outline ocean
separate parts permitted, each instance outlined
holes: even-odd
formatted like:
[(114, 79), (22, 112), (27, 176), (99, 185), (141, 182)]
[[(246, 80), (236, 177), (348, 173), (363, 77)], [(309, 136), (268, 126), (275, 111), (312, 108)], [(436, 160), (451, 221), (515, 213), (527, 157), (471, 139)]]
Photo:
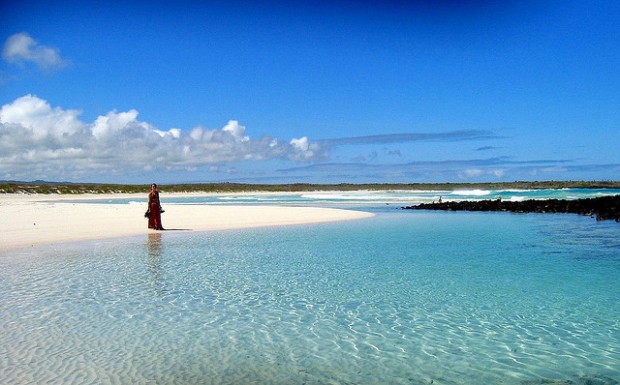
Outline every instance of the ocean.
[[(620, 189), (531, 189), (487, 190), (479, 189), (444, 191), (378, 191), (324, 192), (274, 193), (241, 193), (213, 194), (197, 196), (174, 197), (166, 196), (165, 188), (161, 196), (162, 204), (169, 203), (222, 205), (236, 204), (285, 205), (308, 205), (345, 208), (361, 208), (373, 211), (385, 205), (391, 205), (395, 207), (434, 202), (439, 200), (450, 201), (490, 199), (496, 199), (500, 198), (505, 201), (523, 201), (529, 199), (568, 199), (591, 198), (614, 195), (620, 195)], [(144, 201), (137, 201), (130, 199), (102, 199), (100, 200), (89, 200), (90, 203), (99, 203), (134, 204), (145, 205)]]
[[(527, 199), (534, 197), (588, 197), (620, 193), (610, 190), (474, 191), (423, 192), (251, 194), (179, 199), (162, 197), (162, 203), (205, 204), (266, 204), (311, 205), (363, 209), (376, 213), (372, 218), (334, 223), (211, 232), (158, 232), (136, 237), (48, 246), (0, 255), (0, 383), (15, 384), (446, 384), (454, 385), (493, 384), (517, 385), (554, 384), (612, 385), (620, 383), (620, 224), (572, 214), (530, 214), (410, 211), (398, 207), (440, 199)], [(137, 204), (127, 200), (115, 200), (119, 204)]]

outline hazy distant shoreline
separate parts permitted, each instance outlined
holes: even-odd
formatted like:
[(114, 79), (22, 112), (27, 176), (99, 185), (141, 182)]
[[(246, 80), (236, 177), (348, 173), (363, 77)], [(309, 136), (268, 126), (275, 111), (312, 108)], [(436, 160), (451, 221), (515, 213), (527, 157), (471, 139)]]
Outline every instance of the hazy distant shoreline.
[[(377, 183), (361, 184), (344, 183), (340, 184), (311, 184), (307, 183), (273, 184), (217, 183), (194, 183), (160, 184), (160, 190), (168, 193), (175, 192), (235, 193), (240, 192), (297, 192), (320, 191), (386, 191), (390, 190), (415, 191), (427, 191), (431, 190), (444, 191), (450, 191), (460, 189), (488, 189), (492, 190), (523, 189), (608, 188), (620, 188), (620, 181), (516, 181), (514, 182), (482, 183), (422, 183), (400, 184)], [(99, 194), (122, 193), (140, 193), (150, 190), (150, 184), (119, 184), (34, 181), (30, 182), (14, 181), (0, 181), (0, 193), (39, 194)]]

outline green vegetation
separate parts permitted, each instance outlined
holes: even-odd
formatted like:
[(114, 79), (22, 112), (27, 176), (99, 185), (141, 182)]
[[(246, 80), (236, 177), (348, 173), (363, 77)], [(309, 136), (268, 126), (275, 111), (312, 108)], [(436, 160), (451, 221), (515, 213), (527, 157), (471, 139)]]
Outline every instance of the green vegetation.
[[(406, 190), (443, 190), (448, 191), (460, 189), (550, 189), (573, 188), (620, 188), (620, 181), (538, 181), (534, 182), (516, 181), (514, 182), (486, 183), (423, 183), (401, 184), (307, 184), (303, 183), (293, 184), (254, 184), (220, 183), (176, 184), (159, 184), (160, 190), (167, 193), (178, 192), (232, 193), (247, 192), (297, 192), (320, 191), (351, 191), (366, 190), (371, 191)], [(150, 189), (150, 184), (133, 185), (129, 184), (63, 183), (36, 181), (34, 182), (0, 182), (0, 193), (44, 194), (125, 193), (147, 193)]]

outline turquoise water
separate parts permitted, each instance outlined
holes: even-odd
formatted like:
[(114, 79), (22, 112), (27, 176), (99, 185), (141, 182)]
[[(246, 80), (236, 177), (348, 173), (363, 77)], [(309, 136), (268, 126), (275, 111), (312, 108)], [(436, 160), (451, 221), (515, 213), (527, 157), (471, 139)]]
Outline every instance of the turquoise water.
[(137, 237), (45, 247), (0, 255), (0, 383), (31, 384), (418, 384), (541, 384), (553, 380), (558, 384), (617, 384), (620, 380), (620, 226), (612, 221), (599, 222), (589, 217), (566, 214), (455, 213), (391, 210), (382, 207), (374, 218), (326, 224), (201, 233), (153, 233)]
[[(361, 207), (373, 210), (379, 205), (412, 205), (422, 203), (427, 203), (440, 200), (449, 201), (495, 199), (499, 197), (507, 201), (521, 201), (529, 199), (570, 199), (589, 198), (614, 195), (620, 195), (620, 189), (568, 189), (554, 190), (548, 189), (526, 190), (485, 190), (479, 189), (444, 191), (379, 191), (327, 192), (308, 192), (281, 194), (271, 193), (263, 193), (225, 194), (185, 197), (172, 197), (163, 189), (161, 197), (163, 204), (170, 203), (226, 205), (232, 204), (289, 205), (313, 205), (339, 207)], [(144, 201), (137, 201), (130, 199), (90, 200), (94, 203), (144, 204)]]

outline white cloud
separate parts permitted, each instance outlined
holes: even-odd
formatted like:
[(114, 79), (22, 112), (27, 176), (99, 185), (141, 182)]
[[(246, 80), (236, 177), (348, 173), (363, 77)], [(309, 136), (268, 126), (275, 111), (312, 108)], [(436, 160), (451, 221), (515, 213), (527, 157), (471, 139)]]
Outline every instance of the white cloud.
[(118, 134), (120, 130), (124, 129), (130, 123), (135, 122), (135, 121), (139, 112), (133, 109), (127, 112), (118, 113), (115, 111), (110, 112), (104, 116), (99, 116), (91, 127), (92, 133), (95, 139), (100, 140), (109, 137), (113, 137)]
[(238, 121), (232, 120), (230, 120), (226, 126), (222, 129), (222, 131), (230, 133), (234, 138), (243, 142), (245, 142), (249, 141), (249, 137), (248, 136), (244, 136), (245, 131), (245, 127), (240, 125)]
[(290, 141), (291, 145), (292, 145), (297, 149), (303, 152), (309, 150), (309, 144), (308, 139), (306, 136), (296, 139), (295, 138)]
[(2, 54), (4, 60), (10, 63), (32, 62), (37, 65), (40, 69), (47, 70), (55, 69), (64, 67), (69, 63), (61, 57), (57, 49), (45, 46), (40, 44), (27, 33), (21, 32), (11, 36), (6, 40)]
[(300, 138), (295, 138), (290, 141), (290, 144), (295, 151), (292, 155), (291, 158), (295, 160), (304, 161), (308, 161), (312, 160), (316, 158), (321, 158), (322, 156), (320, 153), (322, 149), (317, 143), (310, 143), (309, 139), (305, 136)]
[(0, 122), (9, 123), (17, 123), (29, 130), (35, 140), (47, 136), (61, 137), (65, 135), (72, 135), (84, 129), (86, 125), (77, 119), (81, 111), (73, 110), (63, 110), (59, 108), (53, 109), (46, 101), (31, 95), (27, 95), (17, 99), (13, 103), (3, 106), (0, 110)]
[(125, 112), (112, 111), (98, 117), (90, 124), (79, 119), (81, 111), (51, 106), (48, 102), (33, 95), (25, 95), (0, 108), (0, 180), (10, 175), (30, 179), (36, 179), (42, 177), (75, 179), (82, 175), (94, 175), (121, 174), (138, 170), (195, 170), (202, 166), (217, 166), (225, 163), (274, 159), (286, 159), (298, 161), (312, 161), (322, 154), (318, 145), (311, 142), (305, 137), (288, 142), (265, 136), (255, 140), (246, 135), (246, 128), (233, 119), (220, 129), (195, 128), (186, 133), (179, 129), (160, 130), (148, 123), (138, 120), (138, 111), (132, 109)]

